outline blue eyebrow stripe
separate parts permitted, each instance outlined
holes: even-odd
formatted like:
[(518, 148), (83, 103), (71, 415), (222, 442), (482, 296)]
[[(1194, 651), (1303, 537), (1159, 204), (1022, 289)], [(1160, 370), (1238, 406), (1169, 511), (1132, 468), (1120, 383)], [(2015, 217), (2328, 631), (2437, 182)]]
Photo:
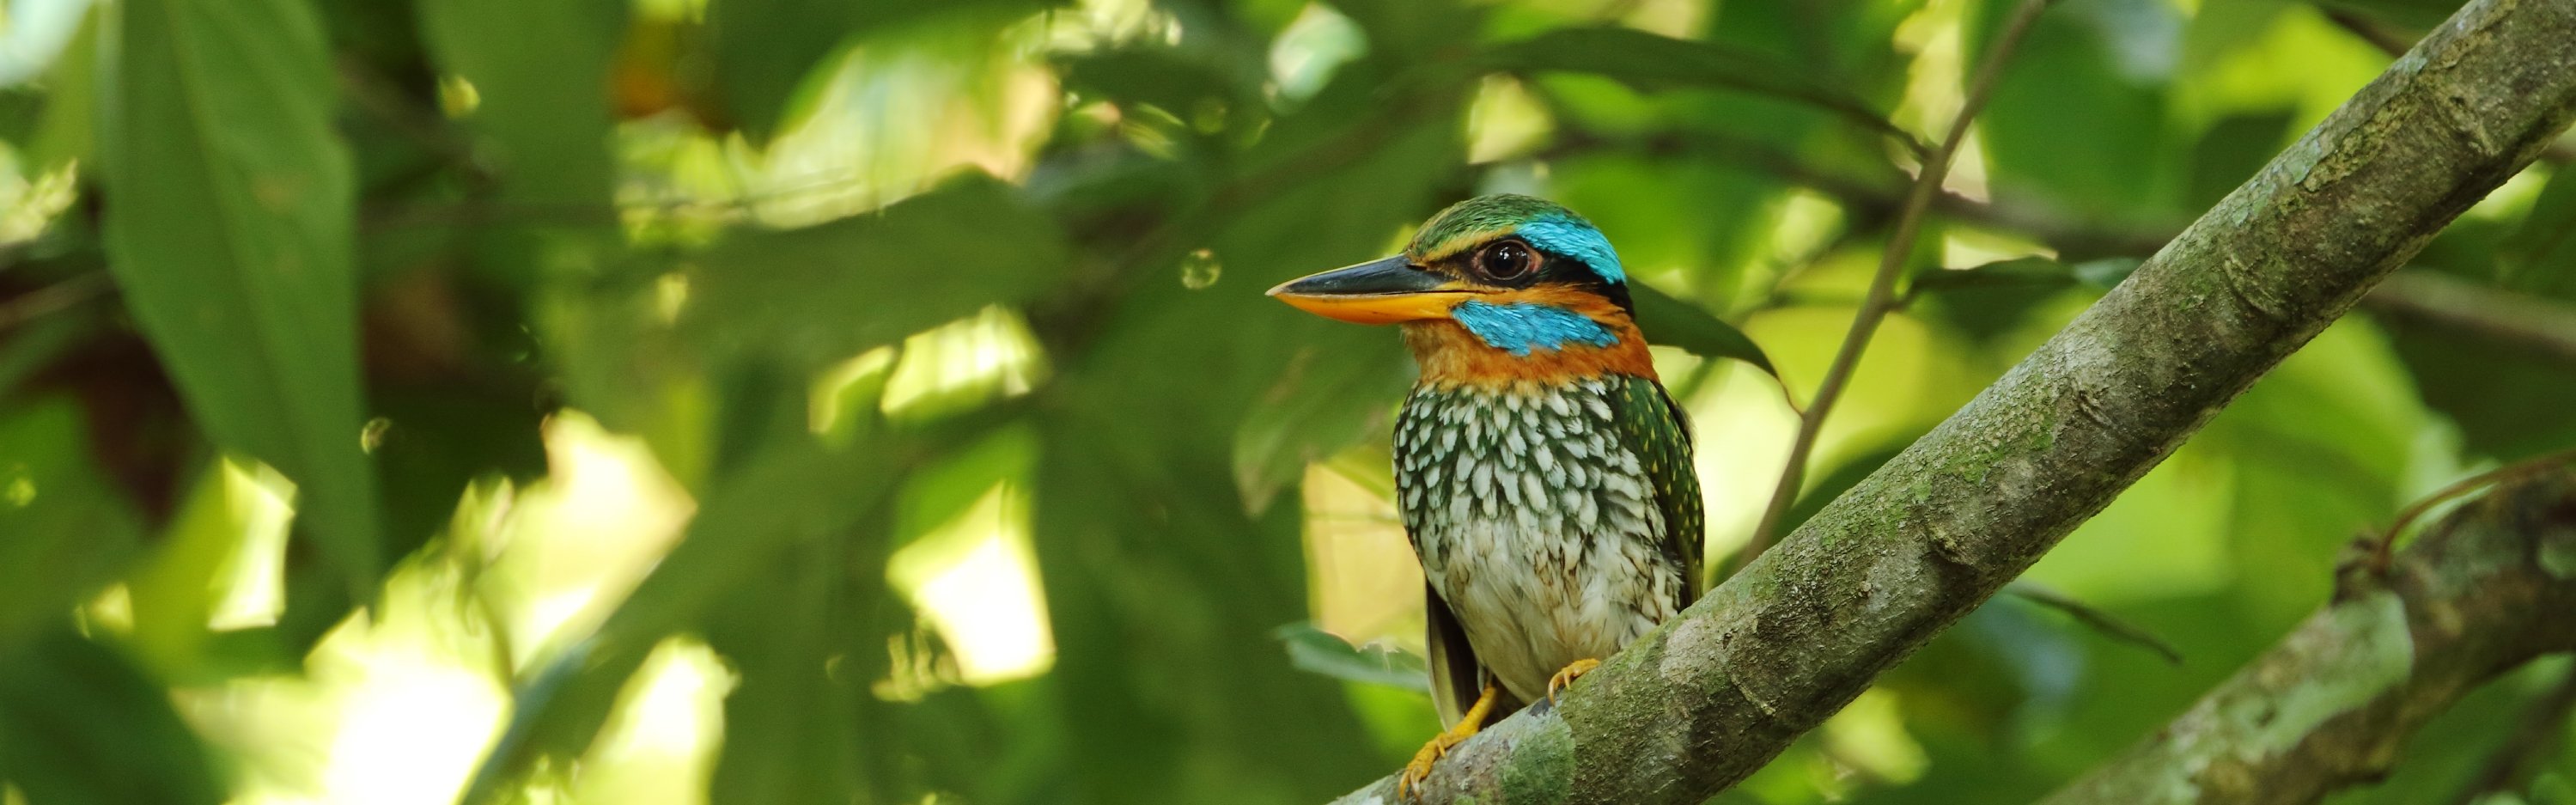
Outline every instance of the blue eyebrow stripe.
[(1457, 304), (1450, 312), (1453, 318), (1490, 346), (1507, 351), (1516, 356), (1527, 357), (1535, 349), (1561, 350), (1566, 344), (1579, 342), (1606, 348), (1618, 343), (1617, 335), (1594, 320), (1564, 308), (1543, 304), (1520, 302), (1499, 305), (1473, 300)]
[(1595, 228), (1581, 221), (1560, 216), (1547, 216), (1520, 225), (1515, 233), (1540, 249), (1578, 259), (1611, 284), (1624, 283), (1624, 272), (1617, 254), (1605, 237)]

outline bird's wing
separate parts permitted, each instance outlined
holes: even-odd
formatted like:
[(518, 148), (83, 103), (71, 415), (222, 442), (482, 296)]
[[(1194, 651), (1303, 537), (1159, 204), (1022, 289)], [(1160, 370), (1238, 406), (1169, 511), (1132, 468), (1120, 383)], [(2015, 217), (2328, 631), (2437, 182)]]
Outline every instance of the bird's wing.
[(1701, 493), (1693, 461), (1693, 444), (1685, 413), (1657, 381), (1647, 378), (1631, 377), (1618, 399), (1616, 417), (1621, 437), (1639, 459), (1653, 484), (1658, 506), (1665, 523), (1662, 550), (1683, 570), (1684, 581), (1680, 604), (1686, 607), (1699, 597), (1703, 562), (1704, 522)]
[[(1443, 727), (1455, 726), (1491, 682), (1476, 656), (1459, 621), (1436, 590), (1426, 582), (1427, 655), (1431, 693)], [(1489, 724), (1519, 709), (1521, 704), (1507, 692), (1497, 691), (1502, 698), (1486, 720)]]

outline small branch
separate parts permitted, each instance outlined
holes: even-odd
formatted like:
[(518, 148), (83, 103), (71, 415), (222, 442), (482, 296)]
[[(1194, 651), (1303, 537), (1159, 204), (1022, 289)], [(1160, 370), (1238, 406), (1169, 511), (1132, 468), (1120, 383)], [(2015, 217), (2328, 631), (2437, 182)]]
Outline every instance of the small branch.
[(2394, 275), (2364, 298), (2363, 305), (2379, 315), (2398, 320), (2423, 323), (2460, 330), (2576, 367), (2576, 307), (2527, 295), (2510, 292), (2427, 271), (2405, 271)]
[[(2407, 549), (2389, 575), (2340, 592), (2335, 601), (2155, 734), (2043, 801), (2043, 805), (2286, 805), (2311, 803), (2341, 788), (2381, 778), (2395, 763), (2408, 736), (2486, 680), (2543, 654), (2576, 649), (2576, 633), (2559, 615), (2576, 607), (2576, 578), (2547, 558), (2576, 550), (2576, 475), (2562, 473), (2509, 485), (2444, 519), (2431, 536)], [(2570, 685), (2558, 689), (2544, 733), (2563, 727)], [(2506, 771), (2481, 781), (2510, 785), (2520, 761), (2511, 747), (2498, 761)]]
[(105, 271), (92, 271), (71, 277), (0, 302), (0, 331), (10, 330), (41, 317), (107, 295), (116, 287)]
[(2403, 56), (2414, 44), (2412, 38), (2391, 29), (2377, 21), (2359, 13), (2344, 9), (2324, 8), (2322, 13), (2333, 23), (2392, 58)]
[(1810, 403), (1804, 409), (1792, 447), (1774, 493), (1750, 539), (1729, 563), (1738, 566), (1765, 551), (1803, 486), (1805, 472), (1818, 437), (1883, 319), (1899, 304), (1894, 288), (1913, 250), (1923, 216), (1941, 190), (1944, 178), (1974, 119), (1988, 99), (2007, 59), (2050, 0), (2024, 0), (2015, 10), (1977, 70), (1961, 106), (1939, 146), (1927, 158), (1904, 203), (1866, 297)]
[(2453, 799), (2454, 805), (2474, 805), (2493, 793), (2522, 791), (2537, 776), (2543, 761), (2559, 748), (2572, 712), (2576, 712), (2576, 666), (2562, 672), (2562, 680), (2523, 707), (2523, 717), (2512, 732), (2503, 739), (2481, 773)]
[(2168, 642), (2142, 627), (2126, 622), (2081, 601), (2051, 589), (2024, 582), (2017, 582), (2005, 588), (2007, 592), (2037, 604), (2057, 610), (2114, 639), (2141, 647), (2158, 655), (2171, 665), (2179, 666), (2184, 663), (2184, 656)]
[(2542, 473), (2576, 461), (2576, 448), (2569, 448), (2517, 462), (2458, 481), (2415, 502), (2397, 514), (2388, 528), (2372, 543), (2370, 568), (2384, 573), (2390, 565), (2395, 544), (2412, 523), (2443, 503), (2458, 499), (2487, 487)]

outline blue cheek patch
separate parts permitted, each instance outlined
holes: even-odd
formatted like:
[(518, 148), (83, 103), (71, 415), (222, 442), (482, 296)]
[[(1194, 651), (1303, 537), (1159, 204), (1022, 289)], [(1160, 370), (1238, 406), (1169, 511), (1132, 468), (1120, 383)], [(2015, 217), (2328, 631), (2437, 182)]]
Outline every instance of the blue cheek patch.
[(1561, 350), (1567, 343), (1583, 343), (1604, 348), (1617, 344), (1619, 338), (1606, 327), (1581, 314), (1551, 305), (1520, 302), (1499, 305), (1478, 301), (1467, 301), (1457, 305), (1450, 311), (1453, 318), (1490, 346), (1507, 351), (1516, 356), (1526, 357), (1535, 349)]
[(1537, 218), (1518, 227), (1515, 233), (1540, 249), (1578, 259), (1611, 284), (1624, 283), (1624, 272), (1614, 249), (1597, 229), (1581, 221), (1559, 216)]

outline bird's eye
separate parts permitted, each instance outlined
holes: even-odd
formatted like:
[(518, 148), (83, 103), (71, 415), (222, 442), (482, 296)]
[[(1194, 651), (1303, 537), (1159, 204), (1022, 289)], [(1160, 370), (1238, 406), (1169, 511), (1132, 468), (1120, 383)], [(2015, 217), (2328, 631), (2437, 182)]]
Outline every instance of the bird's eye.
[(1507, 240), (1485, 247), (1476, 257), (1476, 267), (1485, 279), (1496, 281), (1510, 281), (1524, 276), (1537, 270), (1539, 261), (1536, 253), (1524, 244), (1516, 240)]

